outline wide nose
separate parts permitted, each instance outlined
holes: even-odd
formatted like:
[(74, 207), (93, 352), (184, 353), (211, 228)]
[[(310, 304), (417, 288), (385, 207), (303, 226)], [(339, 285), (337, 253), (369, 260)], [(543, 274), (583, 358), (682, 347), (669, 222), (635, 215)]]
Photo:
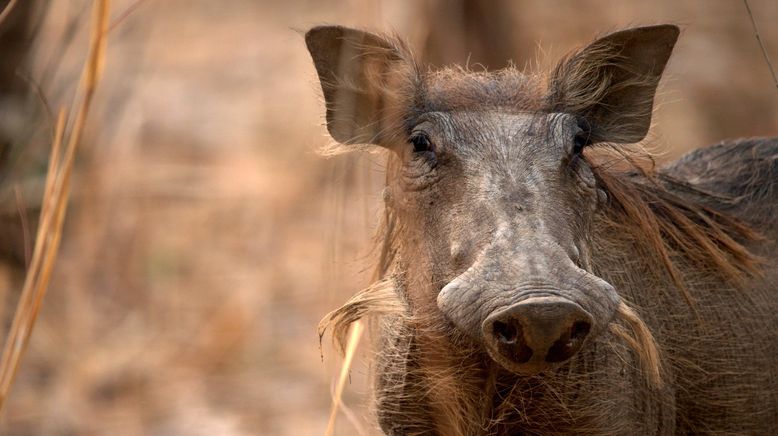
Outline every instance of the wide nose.
[(533, 374), (548, 368), (553, 364), (566, 361), (579, 351), (591, 329), (593, 321), (591, 315), (574, 302), (564, 298), (551, 296), (529, 298), (489, 316), (482, 324), (482, 329), (487, 348), (492, 357), (509, 370), (526, 374)]

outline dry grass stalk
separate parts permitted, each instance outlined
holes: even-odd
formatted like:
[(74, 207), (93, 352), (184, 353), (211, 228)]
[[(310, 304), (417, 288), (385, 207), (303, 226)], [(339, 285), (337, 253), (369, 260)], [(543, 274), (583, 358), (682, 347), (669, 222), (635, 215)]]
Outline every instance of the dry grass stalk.
[(14, 185), (14, 194), (16, 199), (17, 207), (22, 228), (25, 267), (29, 267), (31, 256), (31, 248), (30, 235), (28, 225), (28, 220), (26, 208), (24, 205), (22, 190), (19, 184)]
[[(83, 95), (76, 109), (76, 116), (69, 134), (65, 133), (66, 119), (64, 110), (60, 110), (57, 119), (55, 134), (48, 168), (39, 224), (32, 256), (11, 328), (7, 338), (0, 363), (0, 411), (4, 405), (27, 344), (46, 292), (61, 238), (62, 228), (68, 201), (70, 180), (77, 147), (81, 140), (85, 123), (104, 61), (110, 4), (110, 0), (97, 0), (94, 4), (94, 14), (92, 23), (89, 52), (89, 56), (82, 72)], [(67, 135), (67, 144), (64, 152), (62, 148)]]
[(761, 35), (758, 29), (756, 21), (749, 5), (748, 0), (743, 0), (744, 4), (752, 26), (756, 39), (759, 45), (764, 59), (772, 76), (773, 82), (778, 90), (778, 77), (776, 74), (764, 43), (762, 39)]
[(111, 32), (115, 29), (120, 25), (141, 6), (146, 0), (136, 0), (114, 19), (107, 30), (107, 32)]
[(344, 360), (340, 373), (337, 385), (333, 396), (331, 410), (327, 429), (325, 433), (326, 436), (333, 436), (338, 410), (342, 400), (342, 396), (346, 382), (349, 377), (350, 368), (364, 330), (363, 320), (353, 322)]
[(2, 23), (12, 11), (14, 8), (17, 2), (17, 0), (10, 0), (5, 7), (0, 13), (0, 23)]

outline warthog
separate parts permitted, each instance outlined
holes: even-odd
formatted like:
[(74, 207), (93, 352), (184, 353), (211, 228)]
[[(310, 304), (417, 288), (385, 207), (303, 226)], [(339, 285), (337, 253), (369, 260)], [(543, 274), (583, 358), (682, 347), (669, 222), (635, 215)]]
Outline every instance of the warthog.
[(649, 131), (656, 88), (680, 31), (671, 24), (627, 29), (603, 37), (564, 58), (548, 75), (509, 68), (489, 73), (452, 68), (428, 72), (417, 65), (406, 45), (396, 39), (337, 26), (313, 27), (305, 38), (324, 91), (327, 128), (341, 150), (356, 149), (359, 143), (387, 149), (385, 212), (379, 239), (378, 281), (324, 319), (341, 343), (351, 322), (369, 314), (381, 332), (376, 365), (375, 402), (380, 427), (388, 434), (675, 434), (708, 433), (778, 434), (778, 139), (752, 139), (727, 142), (693, 152), (667, 167), (655, 168), (650, 155), (637, 145)]

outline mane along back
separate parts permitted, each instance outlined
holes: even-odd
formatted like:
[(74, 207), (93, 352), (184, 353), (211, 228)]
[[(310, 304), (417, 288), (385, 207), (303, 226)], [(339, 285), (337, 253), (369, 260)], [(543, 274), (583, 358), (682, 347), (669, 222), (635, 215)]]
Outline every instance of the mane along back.
[(702, 191), (714, 194), (706, 198), (699, 198), (703, 202), (712, 202), (710, 206), (741, 218), (764, 232), (778, 231), (778, 138), (756, 138), (727, 141), (691, 152), (661, 171), (667, 175), (693, 185)]
[(694, 305), (679, 265), (681, 259), (734, 285), (740, 285), (749, 277), (760, 274), (761, 260), (749, 251), (747, 244), (761, 238), (759, 232), (721, 206), (734, 200), (725, 193), (710, 191), (688, 181), (674, 176), (672, 172), (656, 171), (651, 154), (626, 148), (620, 145), (607, 145), (606, 160), (594, 150), (588, 158), (600, 186), (608, 195), (605, 212), (609, 225), (628, 233), (653, 259), (654, 268), (666, 274), (680, 291), (688, 304)]

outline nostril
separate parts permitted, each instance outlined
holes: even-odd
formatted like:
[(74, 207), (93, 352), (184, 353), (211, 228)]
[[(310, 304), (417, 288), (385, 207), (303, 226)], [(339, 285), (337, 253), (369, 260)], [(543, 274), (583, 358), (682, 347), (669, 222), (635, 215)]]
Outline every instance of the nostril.
[(572, 324), (570, 328), (559, 337), (550, 348), (546, 357), (546, 361), (552, 363), (562, 362), (568, 359), (577, 353), (591, 329), (591, 324), (585, 321), (577, 321)]
[(499, 354), (513, 362), (521, 364), (529, 361), (533, 354), (533, 350), (527, 345), (522, 326), (517, 319), (508, 318), (503, 320), (496, 320), (491, 323), (491, 334), (492, 344)]
[(583, 340), (588, 334), (591, 328), (590, 322), (582, 321), (576, 321), (571, 328), (571, 332), (570, 334), (571, 340)]
[(501, 321), (495, 321), (493, 325), (493, 331), (495, 336), (500, 343), (510, 345), (515, 344), (517, 340), (518, 336), (518, 331), (516, 327), (511, 323), (511, 324)]

